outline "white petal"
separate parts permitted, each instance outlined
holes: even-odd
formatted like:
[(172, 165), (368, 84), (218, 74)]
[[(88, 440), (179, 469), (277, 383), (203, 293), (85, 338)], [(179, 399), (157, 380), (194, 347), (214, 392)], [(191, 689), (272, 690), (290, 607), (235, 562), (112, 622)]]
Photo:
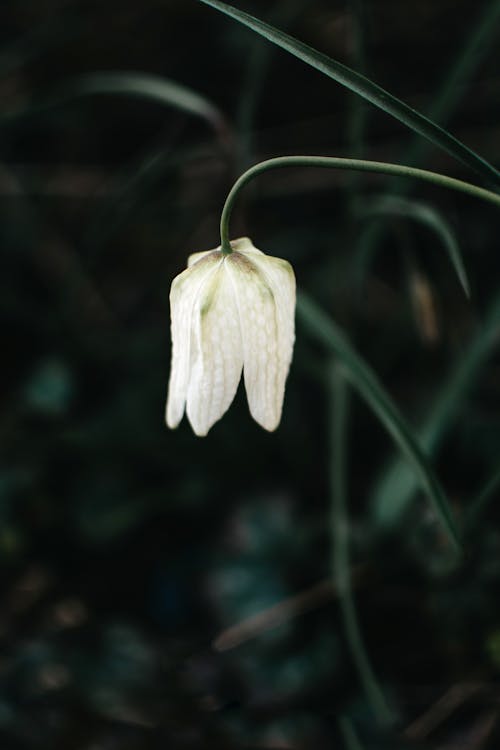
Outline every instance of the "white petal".
[(200, 436), (205, 436), (214, 423), (220, 419), (229, 407), (234, 398), (241, 375), (243, 363), (243, 348), (233, 285), (227, 271), (228, 256), (220, 261), (216, 272), (203, 287), (196, 302), (193, 316), (191, 338), (191, 365), (187, 399), (187, 415), (195, 433)]
[(232, 249), (237, 252), (246, 253), (251, 252), (263, 255), (263, 253), (254, 246), (250, 238), (246, 237), (241, 237), (230, 242)]
[(188, 387), (191, 359), (191, 336), (193, 313), (198, 295), (208, 277), (213, 274), (220, 261), (220, 256), (215, 256), (196, 266), (184, 271), (173, 280), (170, 293), (171, 323), (172, 354), (166, 411), (166, 424), (171, 428), (177, 427), (184, 413)]
[(188, 257), (187, 266), (189, 268), (191, 267), (201, 259), (214, 252), (220, 251), (220, 247), (219, 247), (212, 250), (206, 251), (197, 252), (192, 254)]
[[(239, 252), (254, 252), (263, 255), (262, 252), (254, 247), (252, 241), (247, 237), (243, 237), (230, 242), (232, 249)], [(221, 245), (212, 250), (196, 252), (192, 254), (188, 257), (187, 266), (189, 268), (201, 259), (211, 253), (221, 251)]]
[(277, 429), (281, 416), (285, 384), (291, 361), (295, 336), (294, 329), (295, 301), (295, 280), (292, 268), (286, 261), (265, 255), (252, 246), (250, 250), (234, 253), (228, 257), (228, 269), (235, 285), (243, 343), (245, 384), (250, 411), (253, 417), (261, 426), (270, 431)]

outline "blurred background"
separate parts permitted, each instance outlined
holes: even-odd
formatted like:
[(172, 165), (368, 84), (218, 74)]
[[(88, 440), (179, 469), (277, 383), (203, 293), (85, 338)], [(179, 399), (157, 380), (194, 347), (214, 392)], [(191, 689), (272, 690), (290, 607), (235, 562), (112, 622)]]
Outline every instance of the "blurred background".
[[(168, 288), (190, 253), (219, 245), (218, 222), (225, 195), (236, 177), (252, 163), (276, 155), (310, 153), (410, 163), (480, 183), (465, 167), (419, 141), (400, 124), (218, 12), (193, 0), (3, 0), (0, 6), (0, 317), (2, 325), (2, 405), (0, 420), (0, 745), (3, 750), (73, 750), (377, 748), (488, 749), (500, 743), (500, 545), (498, 499), (500, 444), (500, 313), (497, 209), (458, 194), (383, 177), (310, 169), (277, 171), (260, 178), (242, 193), (232, 223), (232, 236), (250, 235), (256, 246), (293, 263), (299, 285), (339, 324), (394, 398), (432, 461), (466, 535), (466, 557), (458, 566), (429, 504), (375, 416), (354, 396), (340, 438), (332, 425), (331, 358), (300, 323), (281, 425), (275, 434), (267, 434), (251, 420), (242, 388), (229, 411), (204, 440), (194, 437), (186, 420), (173, 432), (163, 422), (170, 358)], [(500, 2), (460, 0), (234, 0), (238, 5), (368, 76), (412, 106), (436, 119), (492, 163), (500, 162)], [(340, 591), (331, 566), (339, 540), (339, 509), (331, 506), (337, 456), (342, 455), (348, 510), (350, 588)], [(463, 292), (445, 249), (459, 244), (472, 286), (470, 300)]]

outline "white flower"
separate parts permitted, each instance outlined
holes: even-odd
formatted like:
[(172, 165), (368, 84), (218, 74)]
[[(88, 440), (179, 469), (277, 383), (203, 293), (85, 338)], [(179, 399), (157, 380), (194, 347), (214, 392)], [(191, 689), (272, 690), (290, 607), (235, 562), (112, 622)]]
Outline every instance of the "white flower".
[(242, 370), (251, 415), (266, 430), (272, 431), (278, 426), (281, 415), (285, 384), (291, 361), (294, 341), (295, 279), (292, 267), (287, 261), (266, 255), (254, 247), (247, 237), (231, 242), (233, 253), (223, 254), (219, 248), (191, 255), (188, 260), (188, 268), (174, 279), (170, 292), (172, 347), (172, 360), (165, 420), (170, 428), (177, 427), (185, 411), (195, 433), (203, 437), (228, 409), (236, 393)]

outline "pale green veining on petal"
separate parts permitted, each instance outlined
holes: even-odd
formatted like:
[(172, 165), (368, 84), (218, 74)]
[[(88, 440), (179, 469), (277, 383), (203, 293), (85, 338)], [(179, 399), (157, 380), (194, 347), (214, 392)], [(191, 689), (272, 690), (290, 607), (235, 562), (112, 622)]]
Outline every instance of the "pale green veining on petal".
[(267, 430), (275, 430), (280, 421), (286, 380), (291, 362), (294, 341), (295, 279), (292, 268), (287, 261), (265, 255), (253, 245), (249, 238), (244, 237), (231, 242), (233, 253), (224, 256), (220, 249), (192, 254), (188, 260), (188, 268), (173, 281), (171, 295), (172, 335), (172, 363), (167, 404), (167, 425), (176, 427), (186, 407), (188, 418), (196, 435), (205, 435), (216, 421), (221, 418), (233, 400), (243, 370), (249, 408), (254, 419)]
[(217, 270), (199, 297), (194, 313), (191, 344), (194, 355), (190, 373), (187, 397), (187, 415), (195, 433), (200, 436), (206, 435), (215, 422), (220, 419), (233, 401), (241, 375), (243, 359), (241, 335), (237, 319), (236, 305), (232, 288), (226, 272), (225, 260), (219, 262)]
[(169, 427), (176, 428), (182, 418), (185, 408), (191, 363), (191, 337), (193, 313), (197, 298), (208, 278), (214, 271), (216, 265), (220, 262), (219, 258), (211, 256), (195, 268), (187, 269), (176, 277), (172, 284), (170, 295), (171, 318), (172, 358), (166, 409), (166, 422)]

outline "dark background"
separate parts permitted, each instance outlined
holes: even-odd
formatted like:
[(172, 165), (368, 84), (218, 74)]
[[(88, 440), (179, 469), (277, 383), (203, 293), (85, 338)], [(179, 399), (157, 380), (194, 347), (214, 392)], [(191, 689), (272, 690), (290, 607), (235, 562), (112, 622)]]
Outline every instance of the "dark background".
[[(451, 564), (449, 546), (427, 502), (404, 471), (391, 493), (376, 490), (395, 449), (377, 420), (357, 398), (352, 399), (349, 422), (348, 494), (353, 588), (362, 636), (377, 680), (397, 719), (389, 729), (378, 720), (352, 657), (331, 572), (331, 438), (328, 418), (330, 357), (299, 328), (280, 429), (268, 435), (251, 420), (242, 388), (230, 410), (204, 440), (194, 437), (186, 420), (173, 432), (163, 422), (170, 356), (168, 291), (190, 253), (217, 246), (221, 204), (234, 179), (253, 161), (290, 153), (341, 155), (412, 163), (480, 183), (480, 178), (432, 147), (412, 156), (413, 135), (403, 126), (219, 13), (193, 0), (4, 0), (0, 6), (0, 319), (2, 323), (0, 441), (0, 742), (2, 750), (146, 750), (160, 748), (435, 748), (453, 750), (499, 747), (500, 645), (498, 491), (480, 511), (467, 537), (465, 560)], [(495, 208), (444, 190), (372, 176), (306, 169), (272, 172), (245, 190), (233, 218), (232, 236), (250, 235), (257, 247), (293, 263), (298, 282), (346, 331), (416, 429), (447, 392), (452, 404), (429, 451), (459, 520), (497, 469), (500, 453), (498, 328), (498, 214)], [(368, 76), (418, 109), (438, 117), (454, 134), (494, 164), (500, 161), (499, 3), (458, 0), (324, 0), (268, 2), (236, 3)], [(190, 88), (211, 102), (221, 114), (214, 124), (143, 95), (86, 92), (82, 76), (105, 71), (154, 74)], [(411, 218), (389, 214), (376, 225), (371, 213), (383, 196), (403, 195), (414, 209), (424, 201), (457, 236), (471, 280), (471, 300), (465, 299), (436, 231)], [(467, 364), (467, 387), (453, 391), (449, 383), (458, 361)]]

